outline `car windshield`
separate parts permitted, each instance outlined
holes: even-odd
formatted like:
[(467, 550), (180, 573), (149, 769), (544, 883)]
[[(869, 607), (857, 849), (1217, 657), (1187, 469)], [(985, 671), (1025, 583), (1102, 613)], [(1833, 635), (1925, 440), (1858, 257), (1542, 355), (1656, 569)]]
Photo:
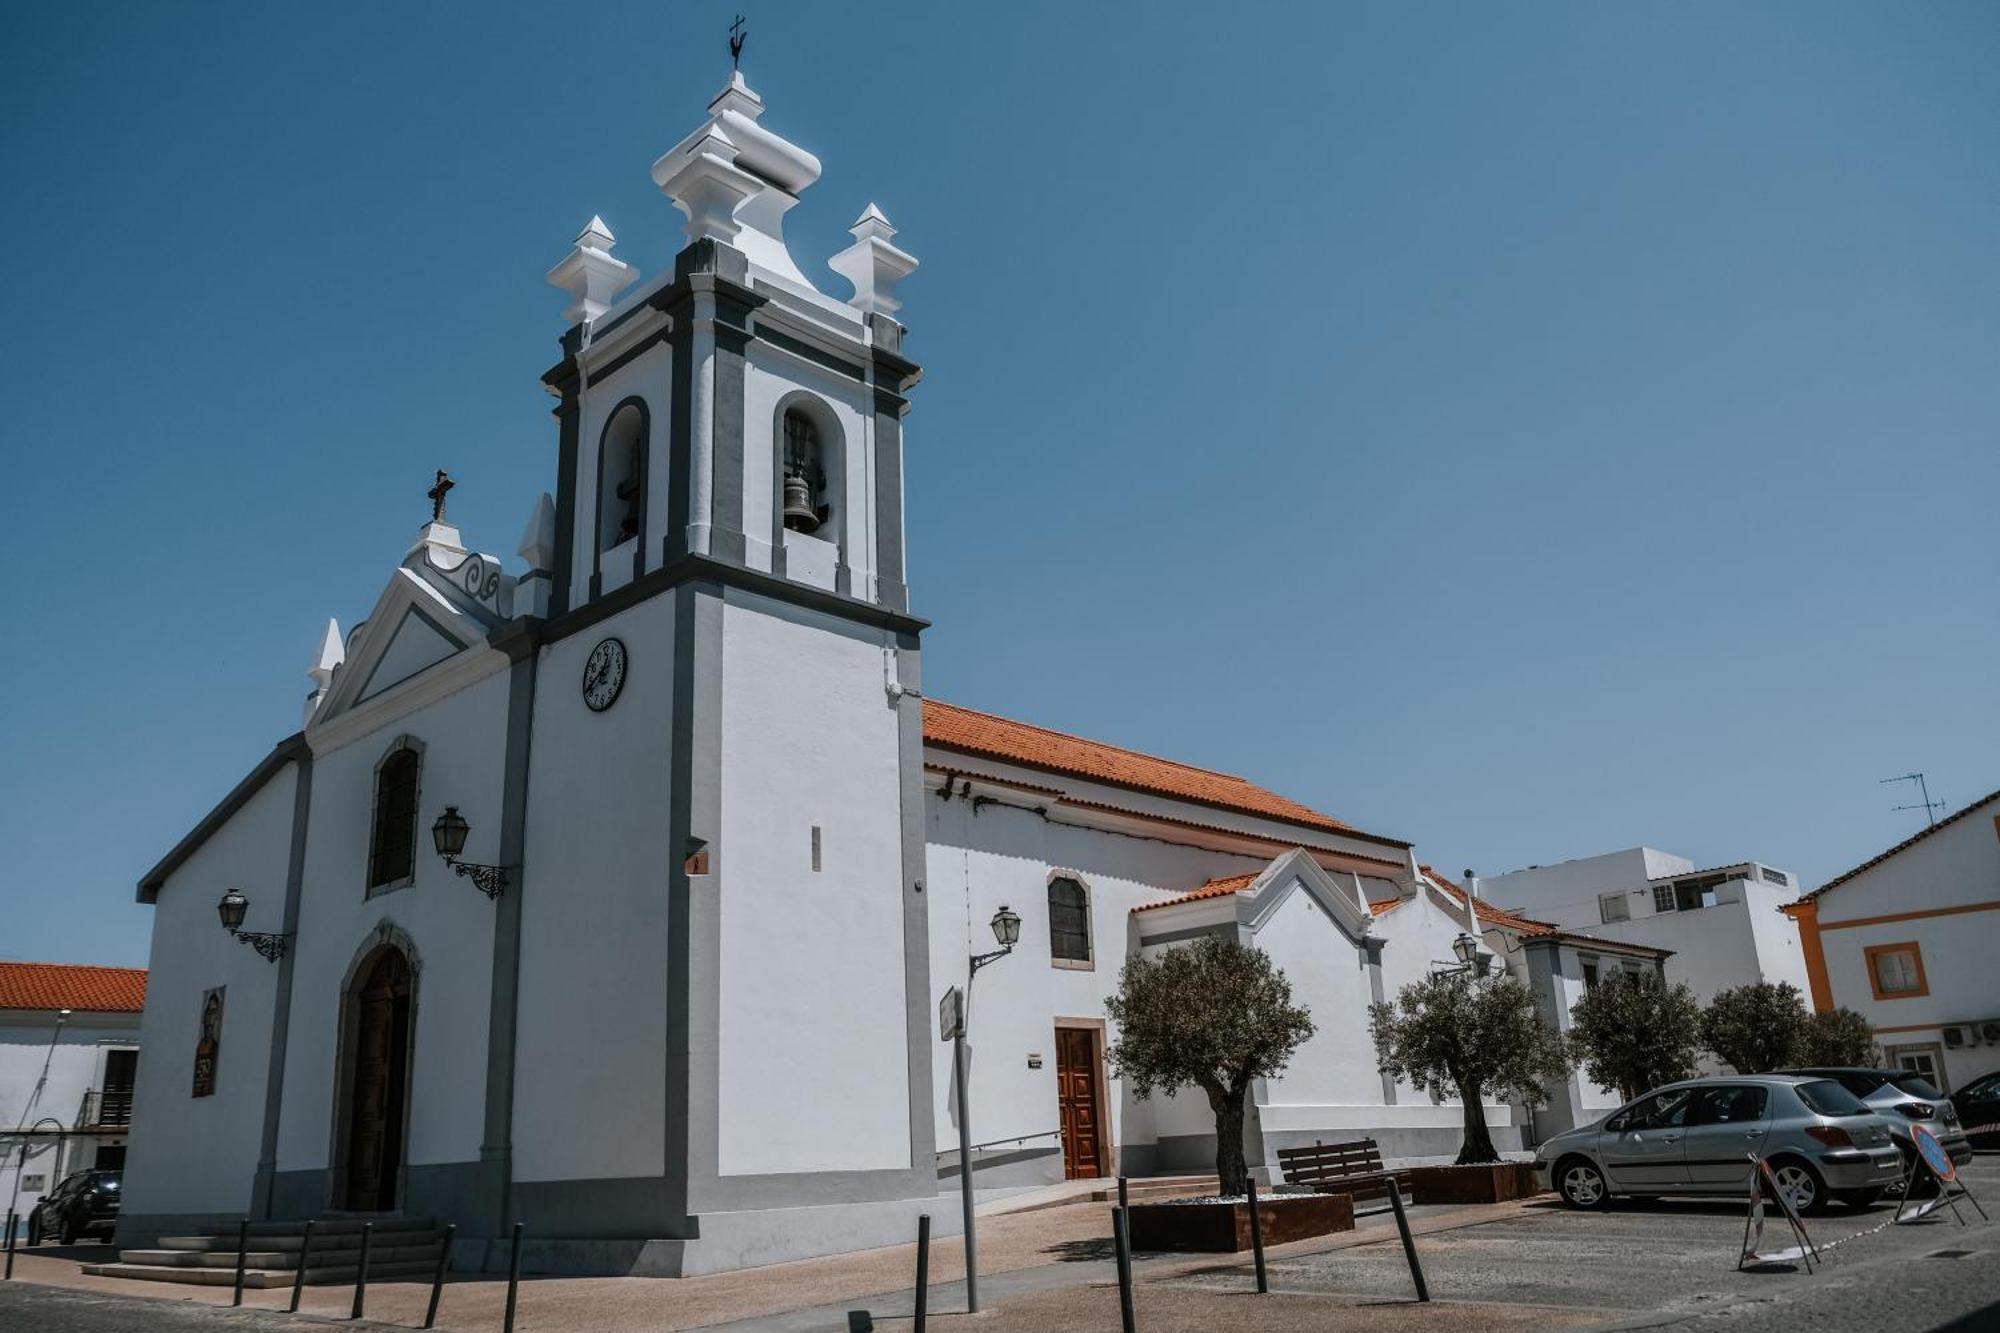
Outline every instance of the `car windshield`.
[(91, 1180), (92, 1187), (104, 1190), (115, 1190), (119, 1188), (122, 1180), (122, 1173), (113, 1171), (95, 1172)]
[(1880, 1089), (1888, 1080), (1886, 1076), (1868, 1071), (1844, 1071), (1830, 1076), (1855, 1096), (1864, 1098)]
[(1808, 1109), (1820, 1115), (1831, 1117), (1846, 1117), (1872, 1114), (1867, 1107), (1838, 1082), (1830, 1079), (1821, 1079), (1795, 1085), (1795, 1093)]
[(1942, 1093), (1926, 1079), (1917, 1074), (1904, 1074), (1896, 1077), (1893, 1081), (1894, 1085), (1902, 1091), (1913, 1096), (1929, 1100), (1936, 1100), (1942, 1097)]

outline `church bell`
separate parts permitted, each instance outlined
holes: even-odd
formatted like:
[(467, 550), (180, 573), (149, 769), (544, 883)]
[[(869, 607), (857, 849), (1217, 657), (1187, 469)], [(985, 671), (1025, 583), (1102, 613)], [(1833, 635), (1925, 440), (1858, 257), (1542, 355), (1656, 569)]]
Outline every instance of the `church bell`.
[(811, 534), (819, 525), (819, 516), (812, 503), (811, 491), (806, 478), (797, 474), (789, 474), (784, 479), (782, 520), (785, 528)]

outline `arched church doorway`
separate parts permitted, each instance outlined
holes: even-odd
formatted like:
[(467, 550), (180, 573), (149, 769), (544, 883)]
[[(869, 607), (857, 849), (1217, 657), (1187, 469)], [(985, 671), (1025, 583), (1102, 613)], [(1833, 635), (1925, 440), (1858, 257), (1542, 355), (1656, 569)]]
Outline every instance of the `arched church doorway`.
[(343, 1206), (352, 1211), (390, 1211), (397, 1207), (403, 1160), (411, 1035), (413, 971), (406, 953), (391, 943), (381, 948), (359, 968), (348, 998), (344, 1175)]

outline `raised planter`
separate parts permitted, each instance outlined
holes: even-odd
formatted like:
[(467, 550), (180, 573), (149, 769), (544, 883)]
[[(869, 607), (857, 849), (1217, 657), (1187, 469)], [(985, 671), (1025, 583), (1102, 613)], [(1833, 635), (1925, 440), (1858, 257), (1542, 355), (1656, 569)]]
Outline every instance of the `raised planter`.
[(1487, 1204), (1525, 1198), (1541, 1192), (1531, 1164), (1519, 1161), (1464, 1166), (1428, 1166), (1411, 1168), (1409, 1172), (1413, 1199), (1416, 1204)]
[[(1131, 1246), (1136, 1250), (1165, 1251), (1237, 1252), (1252, 1248), (1248, 1202), (1163, 1202), (1130, 1205)], [(1259, 1194), (1262, 1237), (1266, 1246), (1354, 1229), (1353, 1197), (1344, 1194)]]

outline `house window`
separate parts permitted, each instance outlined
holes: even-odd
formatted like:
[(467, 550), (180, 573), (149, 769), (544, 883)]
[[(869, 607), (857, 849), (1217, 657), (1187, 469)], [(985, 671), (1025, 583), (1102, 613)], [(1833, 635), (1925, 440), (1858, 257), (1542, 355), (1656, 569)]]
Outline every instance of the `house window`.
[(1674, 887), (1670, 884), (1652, 885), (1652, 893), (1656, 912), (1670, 912), (1676, 910), (1675, 893)]
[(599, 551), (609, 551), (639, 535), (645, 507), (646, 478), (645, 469), (647, 418), (644, 410), (635, 399), (620, 406), (607, 424), (601, 441), (599, 467)]
[(1874, 996), (1878, 1000), (1912, 998), (1927, 995), (1928, 990), (1920, 948), (1915, 941), (1867, 947), (1864, 951)]
[(790, 409), (784, 415), (782, 519), (786, 529), (812, 534), (830, 517), (830, 507), (826, 502), (826, 475), (819, 432), (809, 417), (800, 409)]
[(413, 877), (420, 763), (420, 753), (409, 741), (401, 741), (377, 766), (374, 811), (367, 885), (371, 892), (409, 881)]
[(1759, 867), (1761, 876), (1768, 882), (1781, 886), (1789, 887), (1790, 883), (1789, 877), (1783, 872), (1766, 867)]
[(1594, 957), (1581, 960), (1581, 968), (1583, 983), (1587, 991), (1594, 990), (1599, 982), (1599, 963)]
[(1624, 893), (1600, 894), (1599, 901), (1601, 922), (1606, 924), (1630, 920), (1630, 909)]
[(1068, 963), (1087, 964), (1091, 962), (1088, 892), (1078, 880), (1059, 876), (1048, 883), (1048, 899), (1052, 960), (1059, 964)]

